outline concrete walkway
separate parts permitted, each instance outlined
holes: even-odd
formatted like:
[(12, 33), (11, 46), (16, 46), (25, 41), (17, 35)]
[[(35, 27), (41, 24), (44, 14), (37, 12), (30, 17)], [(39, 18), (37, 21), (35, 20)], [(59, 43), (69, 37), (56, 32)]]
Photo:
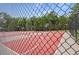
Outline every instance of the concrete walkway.
[(79, 54), (79, 45), (75, 42), (75, 38), (73, 38), (69, 32), (66, 32), (63, 36), (63, 38), (61, 40), (57, 50), (56, 49), (55, 55), (62, 55), (60, 54), (65, 55), (70, 55)]
[(18, 55), (18, 54), (9, 48), (5, 46), (0, 43), (0, 55)]

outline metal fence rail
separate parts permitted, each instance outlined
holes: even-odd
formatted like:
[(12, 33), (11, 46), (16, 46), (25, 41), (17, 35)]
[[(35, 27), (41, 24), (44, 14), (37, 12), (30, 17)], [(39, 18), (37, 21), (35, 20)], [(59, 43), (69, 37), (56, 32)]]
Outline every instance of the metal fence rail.
[[(0, 4), (0, 9), (4, 10), (0, 12), (0, 32), (1, 30), (0, 35), (0, 49), (1, 53), (0, 54), (8, 54), (8, 52), (1, 52), (4, 51), (4, 49), (4, 47), (2, 51), (2, 46), (7, 47), (5, 50), (7, 51), (9, 50), (6, 50), (7, 48), (10, 49), (10, 54), (15, 54), (26, 55), (52, 55), (56, 54), (54, 55), (61, 54), (59, 55), (67, 54), (72, 55), (72, 54), (74, 55), (79, 54), (79, 47), (78, 49), (79, 45), (78, 46), (79, 42), (79, 29), (78, 31), (79, 27), (79, 4), (73, 4), (69, 3), (71, 4), (66, 3), (68, 4), (62, 3), (64, 4), (60, 3), (22, 3), (24, 4), (20, 3), (21, 4), (17, 3), (18, 4)], [(15, 52), (13, 52), (11, 53), (11, 50)]]

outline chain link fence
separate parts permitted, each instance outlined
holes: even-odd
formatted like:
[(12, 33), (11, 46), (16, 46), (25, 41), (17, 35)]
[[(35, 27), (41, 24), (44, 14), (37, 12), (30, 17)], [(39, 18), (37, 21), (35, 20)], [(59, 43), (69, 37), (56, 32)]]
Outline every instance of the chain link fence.
[[(0, 54), (12, 54), (29, 55), (75, 55), (79, 54), (79, 47), (78, 49), (79, 45), (78, 46), (79, 42), (79, 29), (78, 31), (79, 27), (79, 4), (63, 3), (21, 3), (13, 4), (9, 3), (11, 4), (0, 4), (0, 10), (1, 8), (0, 17)], [(9, 52), (5, 52), (7, 51), (9, 50)]]

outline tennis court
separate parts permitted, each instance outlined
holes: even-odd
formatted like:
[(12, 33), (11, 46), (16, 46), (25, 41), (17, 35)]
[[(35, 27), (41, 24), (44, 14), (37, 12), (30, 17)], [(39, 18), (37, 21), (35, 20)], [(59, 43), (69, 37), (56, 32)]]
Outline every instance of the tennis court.
[[(27, 55), (32, 54), (54, 54), (57, 48), (57, 46), (58, 46), (61, 39), (64, 33), (65, 32), (59, 32), (45, 31), (46, 32), (42, 31), (37, 32), (39, 31), (35, 32), (36, 31), (30, 31), (28, 32), (16, 32), (19, 33), (17, 34), (21, 36), (22, 34), (22, 37), (18, 39), (16, 37), (16, 40), (12, 40), (8, 39), (6, 43), (6, 41), (3, 41), (2, 44), (3, 44), (12, 50), (18, 53), (19, 54), (29, 54)], [(5, 35), (5, 37), (9, 37), (7, 36), (12, 33), (11, 31), (11, 33), (9, 32), (8, 34), (8, 31)], [(18, 35), (14, 33), (17, 33), (15, 32), (13, 32), (13, 36), (15, 35), (16, 36)], [(6, 35), (7, 33), (8, 35)]]
[[(13, 54), (26, 55), (59, 55), (57, 54), (61, 55), (65, 54), (65, 55), (67, 54), (72, 55), (70, 54), (76, 55), (74, 54), (79, 54), (79, 41), (78, 43), (79, 37), (78, 37), (79, 35), (79, 29), (78, 31), (79, 27), (78, 28), (79, 24), (79, 4), (74, 3), (76, 4), (68, 3), (70, 4), (63, 3), (65, 4), (59, 3), (42, 3), (44, 4), (38, 3), (31, 3), (27, 4), (29, 3), (20, 4), (22, 3), (18, 4), (7, 4), (3, 3), (5, 4), (0, 4), (0, 9), (4, 10), (5, 12), (0, 12), (0, 54), (10, 54), (15, 55)], [(6, 12), (7, 10), (9, 12)]]

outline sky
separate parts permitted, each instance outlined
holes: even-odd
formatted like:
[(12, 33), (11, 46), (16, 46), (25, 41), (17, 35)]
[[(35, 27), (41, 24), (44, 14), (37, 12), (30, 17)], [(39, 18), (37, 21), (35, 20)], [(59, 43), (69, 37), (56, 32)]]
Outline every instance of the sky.
[(51, 12), (52, 11), (54, 11), (59, 15), (67, 14), (68, 15), (71, 10), (70, 8), (75, 4), (71, 4), (67, 3), (68, 4), (60, 3), (3, 3), (1, 4), (0, 2), (0, 12), (4, 12), (14, 17), (28, 17), (37, 16), (41, 16)]

